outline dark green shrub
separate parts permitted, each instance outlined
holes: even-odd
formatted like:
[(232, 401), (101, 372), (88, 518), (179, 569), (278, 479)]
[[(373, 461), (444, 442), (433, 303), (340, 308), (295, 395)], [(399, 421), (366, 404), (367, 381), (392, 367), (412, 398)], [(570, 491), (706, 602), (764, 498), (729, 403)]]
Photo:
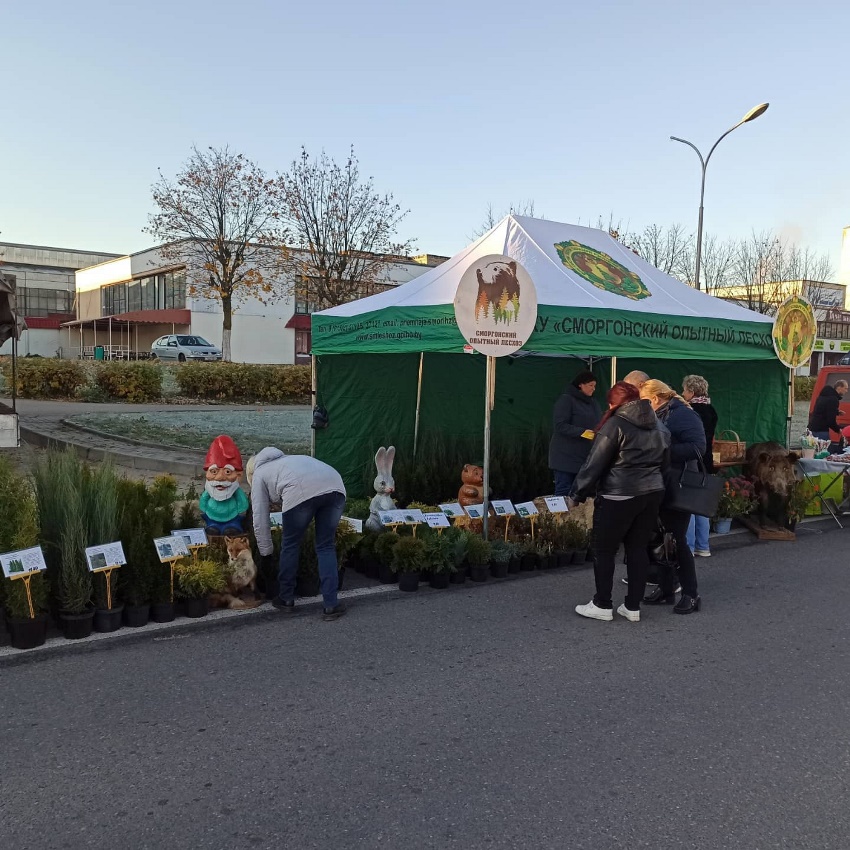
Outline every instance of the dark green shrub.
[(118, 362), (111, 362), (97, 365), (95, 373), (96, 384), (105, 394), (112, 398), (138, 403), (157, 401), (162, 396), (162, 371), (156, 364), (142, 362), (130, 363)]
[(818, 378), (814, 377), (809, 377), (795, 376), (794, 381), (794, 397), (795, 401), (810, 401), (812, 397), (813, 391)]
[(393, 549), (392, 568), (394, 572), (403, 573), (419, 572), (425, 564), (425, 545), (423, 541), (412, 536), (399, 538)]
[(187, 397), (231, 402), (240, 401), (285, 404), (302, 404), (310, 402), (311, 370), (309, 366), (282, 365), (263, 365), (228, 363), (186, 363), (177, 369), (175, 376), (181, 394)]

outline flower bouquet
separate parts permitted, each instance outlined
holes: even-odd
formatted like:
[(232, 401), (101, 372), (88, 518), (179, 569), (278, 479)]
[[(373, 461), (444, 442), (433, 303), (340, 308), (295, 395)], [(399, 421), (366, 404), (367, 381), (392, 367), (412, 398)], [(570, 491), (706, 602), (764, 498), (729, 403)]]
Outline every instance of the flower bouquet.
[(727, 479), (721, 494), (715, 519), (729, 519), (739, 516), (748, 514), (755, 508), (756, 500), (753, 482), (741, 476)]

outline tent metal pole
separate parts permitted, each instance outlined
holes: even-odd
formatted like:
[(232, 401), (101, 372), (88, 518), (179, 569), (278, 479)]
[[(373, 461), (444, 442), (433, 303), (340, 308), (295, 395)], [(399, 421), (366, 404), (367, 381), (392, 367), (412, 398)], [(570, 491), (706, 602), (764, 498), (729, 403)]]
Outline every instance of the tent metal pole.
[(486, 541), (488, 535), (490, 472), (491, 426), (491, 415), (494, 405), (495, 383), (495, 358), (487, 355), (486, 362), (485, 393), (484, 459), (483, 490), (483, 536)]
[(423, 378), (424, 352), (421, 351), (419, 365), (415, 419), (413, 448), (413, 460), (415, 461), (417, 451), (420, 420), (421, 395)]
[(611, 386), (612, 388), (617, 381), (617, 357), (612, 355), (611, 360), (611, 372), (610, 376)]
[[(311, 355), (311, 403), (313, 411), (317, 404), (317, 374), (316, 370), (317, 364), (317, 360), (315, 355)], [(311, 427), (311, 447), (310, 451), (311, 457), (315, 457), (316, 451), (316, 430)]]

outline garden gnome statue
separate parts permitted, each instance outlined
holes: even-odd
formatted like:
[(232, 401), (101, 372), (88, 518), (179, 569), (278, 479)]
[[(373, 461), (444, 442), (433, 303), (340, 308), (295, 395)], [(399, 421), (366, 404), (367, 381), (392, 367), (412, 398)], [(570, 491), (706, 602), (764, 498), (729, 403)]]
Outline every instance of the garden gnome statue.
[(208, 532), (217, 535), (242, 535), (245, 530), (244, 523), (249, 504), (248, 497), (239, 486), (243, 475), (243, 465), (240, 453), (232, 439), (224, 434), (213, 439), (206, 457), (204, 465), (206, 476), (205, 490), (200, 499), (200, 510)]

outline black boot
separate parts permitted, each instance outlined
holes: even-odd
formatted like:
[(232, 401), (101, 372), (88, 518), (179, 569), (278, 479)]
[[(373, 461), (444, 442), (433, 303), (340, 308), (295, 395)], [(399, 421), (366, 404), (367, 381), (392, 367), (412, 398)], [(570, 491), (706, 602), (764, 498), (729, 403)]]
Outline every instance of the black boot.
[(675, 601), (675, 594), (665, 592), (659, 585), (650, 593), (645, 596), (643, 600), (643, 604), (654, 605), (672, 605)]
[(679, 601), (673, 609), (676, 614), (689, 614), (700, 610), (701, 600), (698, 595), (693, 597), (683, 593)]

